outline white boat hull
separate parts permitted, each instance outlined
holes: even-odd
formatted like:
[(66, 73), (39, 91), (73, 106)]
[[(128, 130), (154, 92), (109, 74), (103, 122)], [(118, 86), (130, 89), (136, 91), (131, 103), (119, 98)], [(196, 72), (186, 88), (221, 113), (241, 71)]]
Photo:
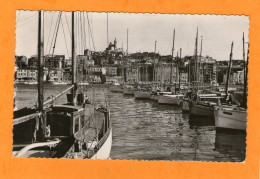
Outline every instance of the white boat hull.
[(214, 111), (215, 122), (215, 126), (218, 128), (236, 129), (239, 130), (246, 130), (247, 116), (247, 112), (245, 111), (233, 110), (222, 108), (216, 107)]
[(190, 102), (189, 111), (190, 115), (191, 115), (203, 116), (214, 117), (214, 107), (212, 106), (206, 106), (199, 104), (198, 104), (194, 102)]
[(151, 98), (151, 94), (149, 92), (139, 91), (135, 91), (134, 94), (135, 98), (138, 99), (150, 99)]
[(123, 91), (124, 94), (127, 95), (134, 95), (134, 90), (132, 89), (124, 88)]
[(158, 103), (161, 104), (167, 104), (180, 105), (180, 100), (176, 95), (170, 96), (172, 95), (164, 95), (166, 96), (162, 95), (158, 97)]
[(110, 158), (110, 154), (112, 145), (112, 127), (109, 134), (109, 135), (107, 139), (102, 146), (93, 157), (90, 158), (92, 159), (108, 159)]

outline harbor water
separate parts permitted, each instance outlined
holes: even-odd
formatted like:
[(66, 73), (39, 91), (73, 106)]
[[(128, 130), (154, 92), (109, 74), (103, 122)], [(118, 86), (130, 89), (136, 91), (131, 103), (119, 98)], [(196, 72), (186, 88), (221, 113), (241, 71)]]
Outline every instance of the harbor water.
[[(113, 139), (110, 159), (145, 160), (164, 160), (187, 161), (206, 161), (229, 162), (244, 162), (246, 154), (246, 133), (238, 131), (227, 131), (216, 130), (214, 123), (214, 119), (200, 118), (189, 118), (189, 114), (183, 114), (181, 110), (178, 106), (168, 105), (158, 105), (156, 101), (150, 100), (137, 100), (132, 96), (126, 96), (121, 93), (117, 93), (109, 92), (108, 86), (102, 85), (80, 87), (80, 90), (86, 92), (88, 96), (94, 103), (105, 105), (106, 101), (110, 106), (113, 134)], [(37, 85), (16, 85), (16, 94), (15, 101), (17, 108), (30, 107), (34, 106), (37, 101)], [(48, 85), (44, 87), (45, 99), (61, 92), (67, 88), (67, 85)], [(62, 104), (66, 102), (66, 94), (58, 99), (55, 103)]]

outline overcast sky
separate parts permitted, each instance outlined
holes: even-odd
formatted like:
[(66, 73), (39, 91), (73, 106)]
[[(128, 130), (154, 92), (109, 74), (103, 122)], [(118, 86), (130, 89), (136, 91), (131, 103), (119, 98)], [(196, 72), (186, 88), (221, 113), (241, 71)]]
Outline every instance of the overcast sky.
[[(190, 55), (194, 54), (196, 32), (197, 26), (199, 30), (199, 50), (200, 46), (201, 35), (203, 39), (202, 56), (208, 55), (218, 60), (228, 60), (232, 41), (234, 40), (233, 59), (242, 59), (242, 34), (245, 33), (245, 42), (248, 42), (249, 17), (245, 16), (201, 15), (160, 14), (109, 13), (108, 18), (109, 30), (108, 28), (109, 41), (114, 41), (115, 37), (117, 39), (118, 47), (123, 47), (126, 51), (127, 41), (127, 28), (129, 29), (128, 44), (129, 53), (140, 52), (154, 52), (155, 49), (154, 44), (157, 40), (157, 51), (162, 55), (171, 55), (173, 39), (173, 30), (175, 27), (175, 46), (174, 57), (180, 49), (182, 47), (182, 56)], [(77, 38), (77, 54), (83, 54), (83, 40), (85, 40), (86, 48), (94, 49), (90, 36), (88, 23), (90, 24), (92, 32), (95, 49), (97, 51), (104, 51), (107, 45), (107, 13), (82, 13), (77, 12), (75, 15)], [(28, 57), (37, 54), (38, 11), (17, 11), (16, 26), (16, 55), (24, 55)], [(71, 12), (62, 12), (61, 21), (58, 32), (56, 46), (54, 54), (71, 56)], [(52, 53), (52, 49), (51, 42), (55, 34), (54, 29), (60, 12), (52, 12), (48, 11), (44, 13), (44, 54)], [(83, 28), (85, 23), (85, 30), (77, 30), (77, 26)]]

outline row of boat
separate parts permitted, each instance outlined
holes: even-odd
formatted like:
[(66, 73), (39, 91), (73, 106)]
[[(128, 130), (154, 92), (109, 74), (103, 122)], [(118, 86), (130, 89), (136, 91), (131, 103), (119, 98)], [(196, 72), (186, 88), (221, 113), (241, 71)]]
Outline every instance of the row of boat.
[(147, 89), (135, 88), (132, 86), (126, 85), (124, 86), (119, 84), (115, 84), (109, 87), (110, 91), (115, 92), (120, 92), (126, 95), (133, 95), (137, 99), (149, 99), (154, 100), (158, 102), (158, 104), (163, 104), (176, 105), (180, 106), (183, 112), (188, 112), (192, 116), (197, 116), (202, 118), (205, 120), (214, 120), (216, 128), (221, 128), (241, 130), (246, 130), (247, 114), (246, 108), (239, 107), (239, 105), (229, 104), (225, 101), (225, 95), (220, 93), (208, 93), (206, 94), (202, 92), (195, 96), (191, 96), (191, 92), (187, 92), (182, 94), (173, 94), (172, 92), (160, 91), (154, 91)]

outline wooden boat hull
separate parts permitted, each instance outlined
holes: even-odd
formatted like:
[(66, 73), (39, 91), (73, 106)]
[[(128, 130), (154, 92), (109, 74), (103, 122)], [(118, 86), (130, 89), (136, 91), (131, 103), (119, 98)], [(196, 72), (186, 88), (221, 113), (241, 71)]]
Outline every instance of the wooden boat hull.
[(242, 111), (225, 108), (215, 107), (214, 114), (215, 120), (215, 124), (217, 128), (235, 129), (240, 130), (246, 130), (247, 117), (247, 113), (246, 111)]
[(150, 99), (151, 98), (151, 94), (149, 92), (139, 91), (135, 91), (134, 94), (135, 98), (138, 99)]
[(158, 97), (158, 103), (161, 104), (167, 104), (180, 105), (180, 100), (176, 95), (170, 96), (172, 95), (162, 95)]
[(190, 115), (199, 116), (212, 117), (213, 119), (214, 115), (214, 107), (212, 106), (208, 106), (200, 104), (194, 102), (190, 102), (189, 109), (189, 111)]
[(123, 91), (124, 95), (134, 95), (134, 90), (132, 89), (124, 88)]

